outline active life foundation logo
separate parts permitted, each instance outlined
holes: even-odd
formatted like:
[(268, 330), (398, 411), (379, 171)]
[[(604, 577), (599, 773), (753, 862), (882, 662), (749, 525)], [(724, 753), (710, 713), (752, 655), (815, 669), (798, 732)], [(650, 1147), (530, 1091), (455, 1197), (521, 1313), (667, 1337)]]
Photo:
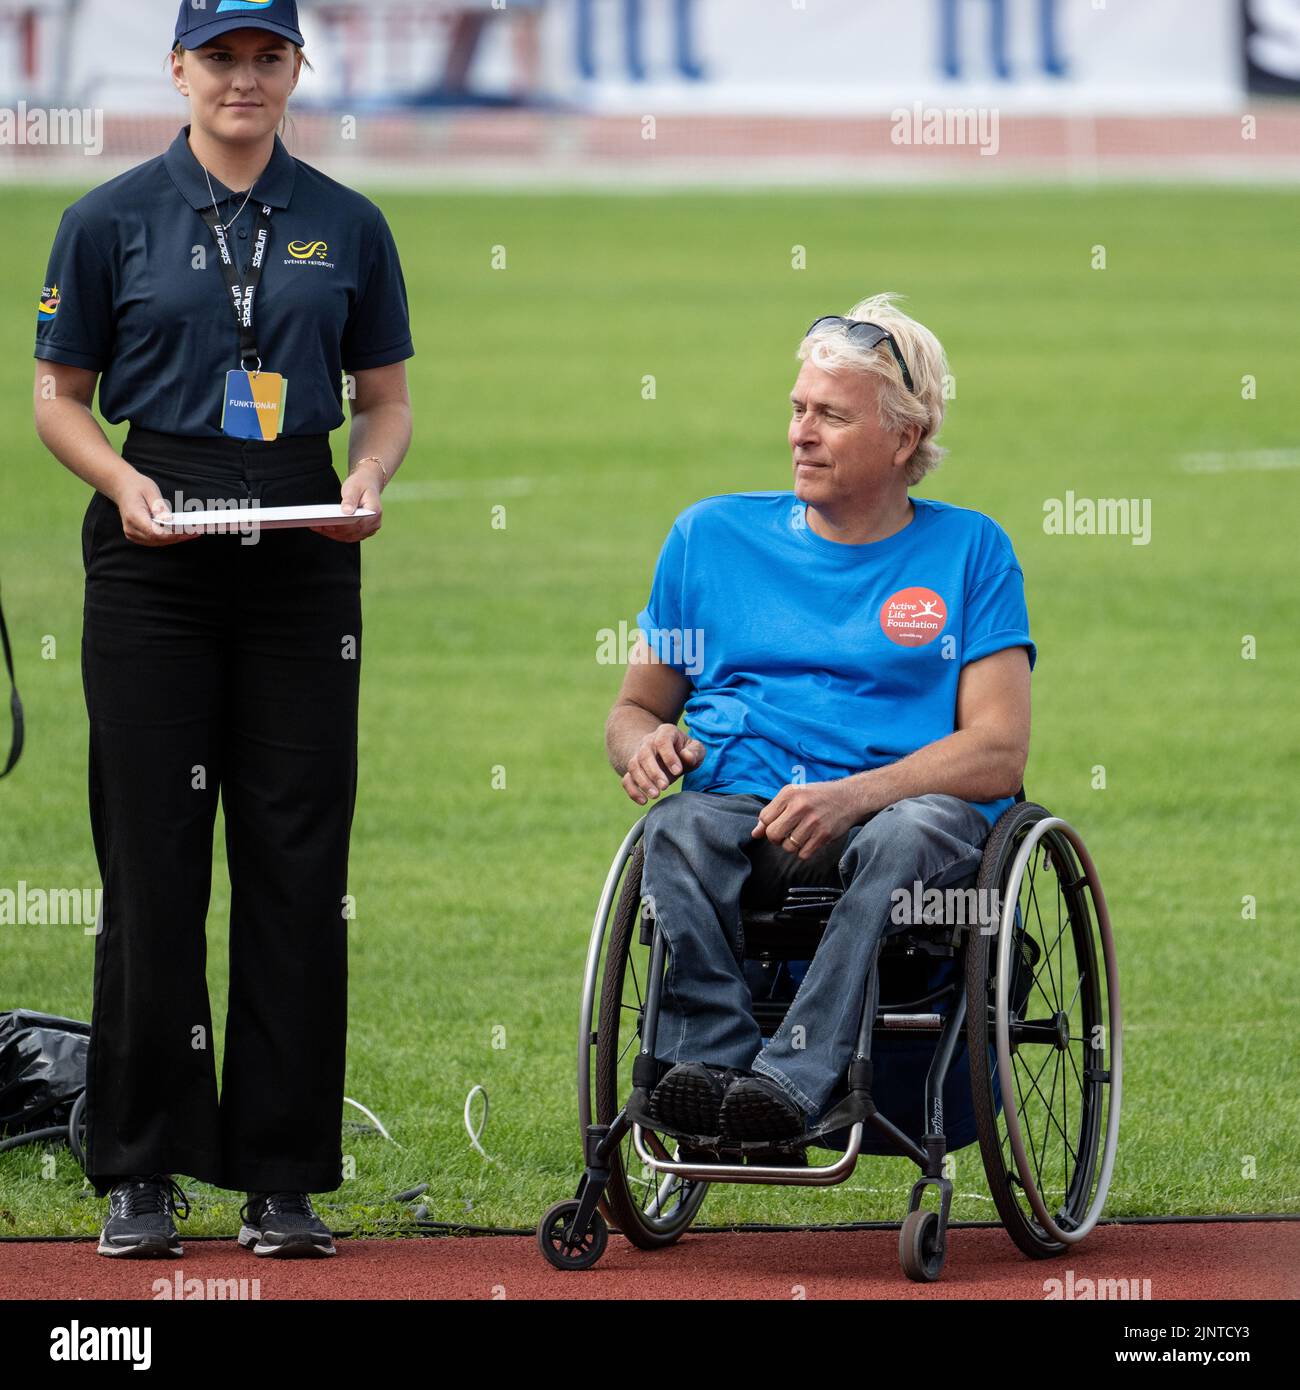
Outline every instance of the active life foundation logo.
[(893, 642), (908, 647), (925, 646), (940, 635), (947, 620), (946, 604), (937, 593), (925, 587), (909, 587), (898, 591), (887, 599), (880, 612), (880, 622), (883, 633)]
[(52, 321), (58, 313), (61, 297), (59, 287), (57, 285), (43, 287), (38, 304), (38, 325), (44, 323)]

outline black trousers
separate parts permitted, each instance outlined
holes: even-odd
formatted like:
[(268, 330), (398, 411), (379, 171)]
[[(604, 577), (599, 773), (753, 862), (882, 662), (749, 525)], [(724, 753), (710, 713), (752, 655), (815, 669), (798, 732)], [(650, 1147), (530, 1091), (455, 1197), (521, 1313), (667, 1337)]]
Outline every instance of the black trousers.
[[(82, 667), (89, 722), (89, 810), (103, 890), (87, 1073), (87, 1174), (100, 1197), (125, 1174), (182, 1173), (233, 1190), (326, 1191), (340, 1186), (346, 1030), (348, 851), (357, 780), (356, 738), (361, 648), (360, 548), (304, 529), (262, 531), (253, 545), (239, 534), (207, 534), (169, 546), (149, 547), (125, 539), (115, 503), (96, 491), (85, 514), (82, 541), (86, 575)], [(340, 500), (327, 435), (264, 442), (163, 435), (131, 427), (122, 455), (155, 483), (174, 510), (258, 499), (266, 506)], [(214, 820), (220, 794), (231, 888), (229, 986), (220, 1099), (205, 968)]]

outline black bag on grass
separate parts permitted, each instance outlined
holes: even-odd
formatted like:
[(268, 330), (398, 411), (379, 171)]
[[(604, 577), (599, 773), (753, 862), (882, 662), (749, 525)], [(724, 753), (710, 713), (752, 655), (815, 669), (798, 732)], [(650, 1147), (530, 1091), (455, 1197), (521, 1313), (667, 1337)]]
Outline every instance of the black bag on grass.
[(54, 1128), (68, 1129), (74, 1105), (85, 1092), (90, 1023), (21, 1009), (0, 1013), (0, 1138)]

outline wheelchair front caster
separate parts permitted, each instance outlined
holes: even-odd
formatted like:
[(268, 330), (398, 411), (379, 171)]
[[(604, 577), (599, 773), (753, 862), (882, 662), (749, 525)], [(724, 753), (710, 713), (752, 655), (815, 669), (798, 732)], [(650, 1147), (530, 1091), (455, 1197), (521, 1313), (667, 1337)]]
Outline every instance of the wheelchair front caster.
[(907, 1277), (915, 1282), (934, 1282), (939, 1278), (944, 1262), (944, 1251), (937, 1248), (940, 1218), (938, 1214), (928, 1210), (918, 1209), (909, 1213), (901, 1228), (899, 1245), (901, 1266)]
[(581, 1205), (577, 1199), (570, 1199), (555, 1204), (546, 1212), (538, 1226), (537, 1238), (540, 1251), (555, 1268), (562, 1270), (582, 1270), (594, 1266), (605, 1251), (608, 1240), (608, 1227), (600, 1211), (593, 1211), (588, 1229), (579, 1235), (572, 1230), (573, 1220)]

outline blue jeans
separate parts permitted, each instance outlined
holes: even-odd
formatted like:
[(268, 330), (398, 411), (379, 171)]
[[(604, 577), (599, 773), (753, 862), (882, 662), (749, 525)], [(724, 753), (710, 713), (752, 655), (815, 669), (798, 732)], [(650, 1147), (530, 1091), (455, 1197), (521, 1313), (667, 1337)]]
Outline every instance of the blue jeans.
[[(901, 927), (890, 920), (894, 889), (943, 888), (973, 883), (991, 824), (960, 798), (936, 793), (905, 799), (882, 809), (805, 861), (764, 839), (752, 840), (750, 833), (769, 797), (681, 791), (651, 805), (645, 827), (642, 890), (669, 945), (669, 958), (662, 990), (655, 1051), (660, 1062), (696, 1061), (754, 1071), (777, 1084), (814, 1120), (847, 1072), (868, 987), (873, 1015), (878, 1002), (877, 955), (885, 934)], [(817, 951), (779, 1029), (765, 1048), (751, 1008), (751, 995), (742, 970), (741, 899), (775, 903), (791, 883), (843, 886)]]

